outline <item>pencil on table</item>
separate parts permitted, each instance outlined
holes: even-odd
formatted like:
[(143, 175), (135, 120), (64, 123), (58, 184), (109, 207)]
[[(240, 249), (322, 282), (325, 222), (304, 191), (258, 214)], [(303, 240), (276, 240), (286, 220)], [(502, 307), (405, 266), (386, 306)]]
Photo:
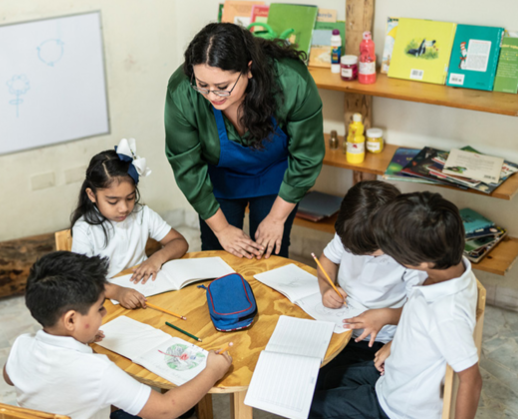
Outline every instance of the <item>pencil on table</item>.
[(184, 320), (188, 320), (183, 316), (166, 309), (163, 308), (148, 302), (146, 302), (146, 306), (154, 309), (174, 316)]
[(178, 331), (200, 342), (202, 342), (202, 339), (198, 338), (197, 336), (193, 335), (186, 331), (168, 322), (165, 322), (166, 325), (173, 328)]
[[(343, 299), (343, 297), (339, 292), (334, 283), (330, 278), (329, 276), (323, 267), (320, 262), (317, 258), (314, 253), (311, 253), (311, 257), (312, 256), (323, 273), (325, 277), (329, 283), (341, 299)], [(346, 301), (344, 299), (344, 305), (346, 305)]]
[(222, 354), (229, 349), (229, 347), (233, 346), (233, 342), (228, 343), (223, 349), (218, 350), (218, 353), (221, 354)]

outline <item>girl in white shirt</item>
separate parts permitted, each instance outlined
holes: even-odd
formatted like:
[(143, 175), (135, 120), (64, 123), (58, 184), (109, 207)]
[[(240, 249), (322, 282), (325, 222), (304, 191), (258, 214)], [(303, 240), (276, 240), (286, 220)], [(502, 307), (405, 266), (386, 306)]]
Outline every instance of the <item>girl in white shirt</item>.
[[(138, 203), (140, 197), (137, 186), (140, 176), (147, 176), (151, 172), (146, 166), (145, 159), (136, 156), (135, 139), (123, 139), (115, 149), (101, 152), (92, 158), (86, 172), (86, 178), (80, 190), (78, 205), (71, 218), (73, 242), (71, 251), (89, 256), (97, 255), (107, 256), (110, 261), (108, 277), (112, 277), (123, 270), (141, 264), (134, 271), (131, 281), (137, 283), (142, 280), (143, 284), (150, 279), (154, 280), (163, 263), (183, 256), (189, 247), (183, 236), (171, 227), (156, 213), (146, 206)], [(146, 298), (141, 293), (133, 289), (109, 283), (106, 287), (106, 297), (120, 302), (123, 307), (130, 308), (145, 307)], [(160, 243), (163, 247), (147, 259), (145, 252), (146, 242), (151, 237)]]

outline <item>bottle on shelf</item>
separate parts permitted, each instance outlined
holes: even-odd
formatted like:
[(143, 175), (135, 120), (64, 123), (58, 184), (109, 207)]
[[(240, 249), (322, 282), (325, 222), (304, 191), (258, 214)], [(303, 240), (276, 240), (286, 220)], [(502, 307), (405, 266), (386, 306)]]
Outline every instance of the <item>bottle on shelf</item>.
[(382, 129), (376, 128), (369, 128), (366, 132), (366, 138), (367, 136), (366, 143), (367, 151), (375, 154), (383, 152), (384, 141), (383, 140), (383, 133)]
[(336, 130), (332, 130), (330, 134), (329, 143), (329, 148), (332, 150), (334, 150), (338, 148), (339, 146), (339, 142)]
[(331, 73), (340, 73), (340, 69), (341, 51), (342, 40), (340, 35), (340, 31), (337, 29), (332, 30), (331, 43)]
[(352, 81), (357, 79), (358, 75), (358, 57), (353, 55), (345, 55), (341, 57), (341, 70), (340, 74), (342, 80), (347, 81)]
[(358, 79), (359, 83), (366, 84), (370, 84), (375, 83), (376, 79), (375, 46), (374, 42), (372, 40), (371, 33), (367, 31), (363, 33), (363, 39), (360, 44), (360, 51), (359, 68)]
[(365, 147), (364, 126), (362, 122), (362, 115), (356, 112), (353, 116), (353, 122), (349, 126), (346, 144), (346, 158), (349, 163), (358, 164), (363, 162), (365, 157)]

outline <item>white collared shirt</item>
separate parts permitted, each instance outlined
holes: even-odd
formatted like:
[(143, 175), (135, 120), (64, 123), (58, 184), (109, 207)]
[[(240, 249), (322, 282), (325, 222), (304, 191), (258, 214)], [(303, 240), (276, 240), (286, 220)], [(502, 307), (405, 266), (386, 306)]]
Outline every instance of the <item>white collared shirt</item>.
[(386, 414), (392, 419), (436, 419), (441, 418), (443, 405), (441, 397), (441, 390), (445, 375), (446, 364), (450, 365), (455, 372), (460, 372), (476, 364), (478, 360), (478, 353), (473, 337), (473, 333), (476, 321), (477, 286), (475, 277), (471, 270), (470, 262), (464, 258), (463, 262), (466, 270), (461, 277), (431, 285), (416, 286), (404, 308), (391, 348), (391, 353), (385, 363), (385, 374), (376, 382), (376, 390), (379, 402)]
[(103, 228), (99, 225), (91, 225), (85, 222), (83, 216), (76, 222), (72, 229), (72, 252), (93, 256), (106, 256), (110, 259), (108, 278), (112, 277), (125, 269), (141, 263), (147, 259), (145, 252), (146, 243), (150, 237), (157, 241), (163, 240), (172, 228), (155, 212), (146, 206), (138, 206), (123, 222), (107, 222), (103, 223), (108, 234), (109, 240), (107, 246)]
[[(368, 309), (389, 308), (398, 308), (404, 305), (413, 286), (422, 284), (427, 276), (424, 272), (408, 269), (401, 265), (388, 255), (375, 256), (361, 255), (354, 255), (345, 249), (339, 236), (335, 234), (334, 239), (325, 247), (323, 254), (332, 262), (339, 265), (338, 276), (338, 282), (341, 288), (354, 300)], [(376, 341), (386, 343), (392, 340), (397, 326), (388, 325), (383, 327), (376, 337)], [(363, 329), (353, 330), (353, 338), (363, 333)], [(366, 340), (371, 339), (367, 336)]]
[(70, 337), (51, 335), (41, 330), (34, 335), (25, 334), (18, 337), (13, 345), (6, 364), (6, 372), (16, 388), (17, 402), (21, 407), (39, 410), (69, 416), (73, 419), (109, 419), (111, 405), (116, 406), (135, 416), (141, 411), (150, 396), (151, 388), (137, 381), (120, 369), (104, 355), (94, 354), (90, 347)]

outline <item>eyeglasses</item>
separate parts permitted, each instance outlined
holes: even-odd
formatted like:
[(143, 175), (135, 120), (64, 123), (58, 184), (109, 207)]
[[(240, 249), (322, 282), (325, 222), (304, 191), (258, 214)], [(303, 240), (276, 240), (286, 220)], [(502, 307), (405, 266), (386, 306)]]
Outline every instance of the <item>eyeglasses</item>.
[(221, 97), (229, 97), (236, 86), (239, 80), (242, 73), (239, 74), (239, 76), (234, 85), (230, 91), (224, 90), (213, 90), (205, 89), (201, 88), (194, 84), (193, 85), (194, 74), (194, 72), (191, 77), (191, 87), (198, 92), (202, 94), (207, 95), (211, 92), (215, 94), (216, 96)]

